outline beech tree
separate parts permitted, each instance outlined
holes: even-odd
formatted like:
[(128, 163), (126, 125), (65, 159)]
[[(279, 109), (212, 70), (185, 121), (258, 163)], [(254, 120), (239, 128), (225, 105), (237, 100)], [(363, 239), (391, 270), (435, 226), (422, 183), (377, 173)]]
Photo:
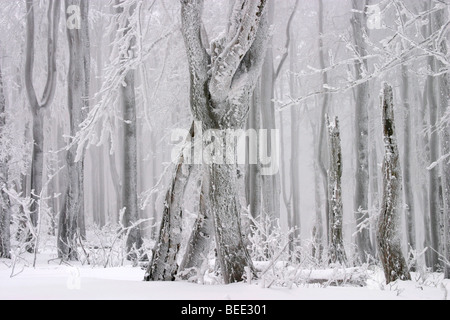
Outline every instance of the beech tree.
[[(9, 200), (3, 189), (7, 188), (8, 176), (7, 159), (2, 152), (0, 159), (0, 207), (0, 258), (10, 258), (10, 233), (11, 213)], [(4, 136), (6, 121), (6, 99), (4, 91), (4, 85), (1, 61), (0, 62), (0, 136)], [(3, 148), (3, 140), (0, 144)]]
[[(27, 20), (26, 53), (25, 80), (26, 91), (31, 112), (33, 128), (32, 132), (33, 140), (33, 151), (31, 165), (31, 196), (33, 200), (31, 207), (31, 217), (33, 225), (37, 224), (39, 205), (39, 199), (42, 195), (44, 160), (44, 114), (54, 99), (57, 81), (56, 58), (56, 52), (58, 45), (58, 38), (61, 5), (61, 1), (50, 0), (48, 5), (47, 22), (48, 27), (47, 42), (48, 46), (47, 51), (47, 79), (42, 98), (39, 99), (33, 83), (34, 66), (35, 60), (35, 1), (31, 0), (26, 0)], [(35, 250), (31, 246), (29, 250)]]
[[(76, 135), (82, 122), (84, 121), (89, 106), (90, 60), (89, 25), (88, 20), (89, 4), (87, 0), (65, 0), (65, 6), (68, 22), (70, 22), (73, 6), (80, 8), (80, 26), (68, 26), (67, 31), (70, 59), (69, 65), (68, 86), (68, 108), (70, 116), (70, 129), (72, 138)], [(59, 220), (58, 237), (58, 253), (60, 258), (75, 260), (77, 259), (77, 249), (79, 238), (86, 232), (80, 231), (84, 226), (84, 155), (79, 161), (75, 162), (77, 149), (74, 145), (67, 151), (68, 181), (68, 187), (65, 196), (65, 202), (60, 214)]]
[[(237, 0), (233, 5), (226, 32), (219, 38), (213, 41), (210, 46), (210, 54), (206, 49), (207, 43), (202, 42), (202, 18), (203, 0), (181, 0), (181, 9), (182, 31), (185, 41), (191, 76), (191, 111), (195, 120), (201, 122), (203, 130), (214, 129), (224, 132), (228, 129), (243, 129), (247, 120), (252, 95), (260, 75), (269, 36), (267, 18), (265, 12), (267, 0), (249, 1)], [(208, 193), (209, 214), (213, 219), (219, 266), (225, 283), (242, 281), (246, 266), (253, 270), (253, 265), (243, 241), (241, 227), (237, 180), (237, 164), (212, 164), (203, 166), (203, 183)], [(176, 259), (171, 259), (172, 263), (163, 262), (157, 257), (166, 256), (155, 253), (146, 278), (150, 280), (164, 280), (164, 270), (155, 272), (154, 264), (166, 263), (165, 270), (177, 271)], [(176, 229), (169, 231), (169, 237), (177, 236), (180, 231), (177, 224)], [(236, 145), (226, 145), (226, 149), (236, 151)], [(159, 251), (160, 245), (158, 242), (155, 252)]]
[(395, 127), (394, 108), (394, 97), (392, 87), (384, 82), (381, 100), (381, 104), (383, 111), (383, 128), (385, 148), (385, 155), (383, 163), (383, 189), (380, 218), (379, 216), (377, 237), (379, 253), (383, 266), (387, 284), (399, 280), (411, 280), (410, 273), (401, 249), (399, 226), (401, 202), (401, 196), (402, 192), (400, 158)]
[(342, 176), (343, 170), (341, 142), (340, 133), (339, 122), (338, 118), (330, 119), (327, 114), (326, 121), (328, 134), (329, 162), (328, 178), (329, 212), (329, 233), (330, 237), (329, 242), (329, 250), (330, 262), (335, 263), (346, 264), (346, 256), (343, 238), (343, 211), (342, 188)]

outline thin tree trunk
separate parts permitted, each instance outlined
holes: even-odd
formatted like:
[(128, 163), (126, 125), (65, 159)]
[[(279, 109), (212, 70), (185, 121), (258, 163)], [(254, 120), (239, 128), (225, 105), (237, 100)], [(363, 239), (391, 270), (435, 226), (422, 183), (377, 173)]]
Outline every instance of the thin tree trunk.
[(394, 99), (392, 87), (387, 84), (384, 84), (382, 100), (383, 116), (383, 127), (385, 147), (385, 156), (383, 164), (383, 189), (381, 213), (378, 226), (378, 245), (380, 257), (384, 270), (387, 284), (399, 280), (412, 280), (404, 257), (401, 250), (401, 243), (399, 234), (400, 230), (399, 224), (400, 216), (402, 184), (401, 183), (401, 169), (395, 129), (394, 110)]
[[(164, 202), (164, 208), (158, 241), (154, 249), (152, 259), (144, 279), (146, 281), (174, 281), (179, 268), (177, 261), (178, 254), (182, 243), (182, 221), (184, 210), (183, 206), (184, 202), (184, 194), (188, 184), (192, 172), (193, 166), (188, 164), (184, 164), (185, 159), (182, 154), (176, 166), (175, 172)], [(193, 124), (189, 136), (191, 140), (194, 136), (194, 126)]]
[(328, 181), (328, 190), (330, 210), (330, 219), (329, 224), (330, 228), (329, 232), (330, 236), (329, 245), (329, 257), (331, 263), (338, 263), (342, 265), (346, 265), (347, 260), (344, 246), (343, 233), (343, 210), (342, 187), (342, 174), (343, 170), (341, 142), (339, 123), (337, 116), (334, 120), (330, 120), (327, 115), (326, 121), (328, 130), (328, 143), (330, 162), (329, 160)]
[[(356, 159), (355, 186), (354, 207), (356, 223), (360, 227), (369, 219), (368, 208), (369, 182), (369, 148), (368, 144), (369, 132), (368, 123), (369, 117), (368, 113), (369, 101), (369, 83), (365, 82), (356, 88), (355, 132), (355, 143), (357, 152)], [(361, 58), (367, 56), (367, 51), (364, 36), (367, 29), (367, 19), (365, 11), (365, 1), (357, 0), (352, 0), (352, 6), (354, 11), (352, 21), (353, 34), (355, 43), (356, 50)], [(370, 236), (370, 230), (367, 228), (363, 228), (357, 232), (357, 244), (361, 262), (365, 264), (369, 255), (373, 256), (372, 246)], [(357, 79), (361, 79), (367, 67), (366, 59), (362, 61), (358, 60), (355, 64), (356, 74)]]
[[(0, 163), (0, 192), (1, 196), (0, 201), (0, 258), (10, 258), (10, 233), (11, 215), (9, 199), (7, 195), (2, 189), (7, 187), (8, 165), (6, 160), (2, 160)], [(2, 71), (1, 60), (0, 63), (0, 134), (4, 133), (6, 122), (6, 100), (4, 90), (3, 74)]]
[[(65, 6), (68, 19), (71, 15), (69, 8), (74, 5), (80, 7), (81, 17), (81, 29), (73, 29), (67, 28), (67, 34), (69, 45), (70, 59), (68, 81), (68, 106), (70, 121), (70, 128), (71, 136), (75, 136), (78, 131), (81, 124), (84, 120), (89, 106), (87, 100), (89, 99), (87, 90), (89, 85), (90, 73), (88, 52), (86, 49), (86, 43), (89, 43), (88, 32), (88, 20), (89, 4), (87, 0), (65, 0)], [(77, 260), (77, 247), (78, 239), (84, 232), (81, 231), (84, 227), (84, 153), (80, 160), (76, 162), (77, 152), (77, 147), (75, 146), (67, 151), (68, 181), (67, 192), (65, 196), (65, 202), (60, 214), (58, 238), (58, 254), (60, 258), (71, 260)]]
[[(31, 207), (31, 221), (34, 226), (37, 226), (39, 211), (39, 203), (43, 185), (44, 147), (44, 114), (45, 110), (53, 101), (55, 94), (57, 78), (56, 61), (56, 53), (58, 42), (59, 23), (60, 17), (61, 1), (50, 0), (47, 16), (48, 28), (48, 34), (47, 41), (48, 45), (47, 52), (48, 59), (47, 66), (47, 79), (42, 99), (38, 99), (33, 83), (33, 75), (35, 52), (35, 16), (34, 12), (35, 4), (33, 0), (26, 0), (27, 18), (26, 53), (25, 82), (27, 94), (32, 116), (33, 130), (33, 147), (31, 167), (31, 197), (33, 200)], [(31, 252), (38, 250), (34, 246), (30, 244), (27, 250)], [(31, 243), (32, 235), (30, 231), (26, 240)]]
[(415, 210), (411, 172), (411, 146), (412, 142), (411, 133), (411, 110), (409, 89), (408, 68), (404, 63), (401, 68), (402, 74), (402, 95), (404, 111), (405, 115), (404, 138), (403, 172), (403, 182), (405, 202), (406, 206), (404, 211), (407, 230), (407, 240), (410, 247), (408, 250), (416, 250), (415, 214)]

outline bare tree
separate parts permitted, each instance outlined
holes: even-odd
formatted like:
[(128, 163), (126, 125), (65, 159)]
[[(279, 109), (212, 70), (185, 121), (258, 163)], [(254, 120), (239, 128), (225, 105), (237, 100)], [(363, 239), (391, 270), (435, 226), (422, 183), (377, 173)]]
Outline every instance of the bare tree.
[[(355, 131), (356, 157), (355, 188), (354, 205), (355, 217), (357, 225), (360, 226), (369, 218), (368, 209), (369, 181), (369, 148), (368, 144), (369, 134), (369, 117), (368, 113), (369, 103), (369, 82), (367, 81), (356, 87)], [(367, 22), (366, 9), (367, 1), (356, 0), (352, 0), (353, 15), (352, 20), (352, 25), (355, 49), (359, 57), (363, 57), (367, 56), (367, 50), (364, 37), (367, 29)], [(369, 228), (362, 228), (357, 235), (357, 243), (361, 261), (366, 263), (368, 254), (373, 256), (373, 254)], [(356, 79), (362, 79), (367, 70), (367, 61), (363, 59), (357, 59), (355, 63)]]
[[(57, 79), (56, 60), (56, 54), (58, 43), (58, 29), (60, 17), (61, 5), (61, 1), (50, 0), (48, 8), (47, 17), (48, 30), (47, 39), (47, 59), (47, 76), (45, 88), (41, 99), (39, 100), (33, 83), (33, 79), (35, 56), (35, 4), (33, 0), (26, 0), (27, 16), (26, 54), (25, 77), (25, 83), (28, 100), (32, 116), (33, 130), (33, 150), (31, 168), (31, 190), (33, 202), (31, 206), (31, 217), (33, 225), (37, 225), (38, 205), (38, 197), (42, 194), (43, 180), (44, 154), (44, 114), (47, 109), (54, 99)], [(33, 248), (28, 249), (33, 251)]]
[[(7, 159), (0, 159), (0, 192), (1, 196), (0, 201), (0, 258), (10, 258), (10, 232), (11, 214), (9, 200), (3, 189), (7, 187), (8, 179), (8, 174)], [(1, 62), (0, 64), (0, 134), (3, 135), (5, 129), (6, 121), (6, 99), (4, 91), (4, 85), (2, 69)]]
[[(268, 40), (268, 22), (265, 14), (266, 0), (250, 1), (237, 0), (234, 4), (226, 33), (211, 44), (211, 55), (207, 53), (202, 38), (202, 18), (203, 0), (181, 0), (182, 31), (186, 45), (191, 77), (191, 110), (195, 120), (202, 122), (203, 130), (214, 129), (224, 132), (230, 129), (243, 129), (247, 121), (251, 97), (260, 75)], [(225, 283), (242, 281), (246, 266), (253, 269), (253, 265), (243, 241), (241, 227), (240, 206), (238, 197), (237, 172), (237, 164), (205, 164), (203, 169), (209, 189), (208, 202), (214, 222), (218, 259), (222, 275)], [(148, 280), (160, 279), (165, 272), (160, 270), (155, 274), (155, 266), (160, 265), (171, 268), (176, 267), (176, 263), (166, 264), (166, 261), (155, 255), (147, 275)], [(182, 193), (174, 196), (170, 188), (169, 195), (171, 199), (182, 197)], [(174, 231), (169, 231), (169, 239), (177, 236)], [(234, 144), (225, 147), (236, 151)], [(180, 219), (169, 215), (168, 219)], [(176, 176), (172, 186), (177, 184)], [(161, 234), (157, 249), (161, 244)], [(177, 224), (176, 234), (180, 231)]]
[(347, 260), (344, 246), (343, 235), (343, 210), (342, 187), (342, 176), (343, 170), (341, 142), (339, 123), (338, 117), (332, 120), (326, 115), (326, 121), (328, 132), (329, 163), (328, 178), (328, 188), (330, 220), (329, 223), (329, 233), (330, 237), (329, 242), (329, 254), (331, 263), (338, 263), (345, 265)]
[(400, 218), (401, 198), (402, 187), (401, 180), (401, 169), (395, 128), (394, 107), (394, 99), (392, 87), (384, 82), (381, 103), (383, 110), (383, 131), (385, 147), (385, 155), (383, 165), (383, 189), (381, 213), (379, 218), (377, 235), (379, 254), (384, 270), (387, 284), (399, 280), (412, 280), (406, 262), (401, 250), (400, 231), (399, 222)]
[[(89, 104), (90, 64), (89, 24), (88, 20), (89, 4), (88, 0), (66, 0), (65, 5), (68, 21), (72, 13), (75, 13), (70, 11), (76, 6), (80, 9), (80, 28), (67, 27), (67, 35), (69, 46), (69, 54), (70, 56), (68, 82), (68, 107), (70, 118), (70, 122), (71, 136), (75, 136), (78, 131), (81, 124), (85, 119)], [(59, 220), (58, 237), (58, 254), (60, 258), (72, 260), (77, 260), (77, 245), (78, 237), (86, 232), (81, 231), (84, 226), (79, 222), (84, 220), (84, 156), (77, 162), (75, 162), (77, 150), (76, 146), (72, 146), (67, 152), (68, 182), (67, 192), (65, 195), (65, 202), (60, 214)]]

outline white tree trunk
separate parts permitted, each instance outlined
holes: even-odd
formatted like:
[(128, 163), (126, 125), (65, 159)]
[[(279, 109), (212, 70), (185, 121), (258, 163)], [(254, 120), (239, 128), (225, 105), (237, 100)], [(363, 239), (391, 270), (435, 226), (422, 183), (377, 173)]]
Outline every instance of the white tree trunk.
[[(80, 125), (84, 120), (89, 106), (88, 100), (89, 98), (88, 89), (90, 76), (89, 41), (88, 33), (89, 25), (88, 19), (89, 5), (88, 0), (65, 0), (65, 6), (68, 19), (71, 13), (67, 11), (71, 6), (75, 5), (80, 7), (81, 19), (81, 29), (73, 29), (67, 28), (67, 33), (70, 57), (68, 80), (68, 107), (70, 119), (70, 128), (71, 136), (75, 136), (79, 129)], [(67, 153), (68, 181), (67, 192), (65, 196), (65, 202), (60, 214), (58, 234), (58, 254), (60, 258), (71, 260), (77, 260), (77, 248), (78, 238), (82, 236), (82, 232), (84, 220), (84, 156), (80, 161), (75, 162), (77, 147), (73, 146)]]
[[(354, 208), (356, 222), (359, 226), (369, 218), (368, 210), (369, 180), (369, 147), (368, 143), (369, 135), (369, 130), (368, 123), (369, 117), (368, 113), (369, 103), (369, 83), (365, 82), (356, 88), (355, 130), (356, 160), (355, 185)], [(352, 7), (354, 11), (352, 19), (353, 36), (355, 44), (355, 48), (359, 56), (363, 57), (367, 55), (367, 51), (364, 38), (367, 28), (367, 19), (365, 9), (366, 1), (356, 0), (352, 0)], [(366, 263), (368, 255), (374, 256), (370, 237), (370, 231), (367, 227), (357, 233), (356, 239), (361, 262)], [(367, 63), (365, 59), (363, 63), (358, 59), (355, 65), (356, 75), (357, 79), (361, 79), (365, 70), (367, 69)]]
[[(2, 189), (7, 187), (7, 183), (8, 169), (6, 160), (2, 160), (0, 163), (0, 196), (1, 194), (0, 203), (0, 258), (10, 258), (10, 235), (11, 213), (9, 199), (7, 195)], [(4, 86), (1, 62), (0, 60), (0, 135), (4, 131), (6, 123), (6, 100), (4, 92)]]
[(385, 83), (383, 89), (382, 97), (383, 119), (383, 126), (385, 149), (385, 156), (383, 164), (383, 185), (382, 206), (378, 224), (378, 231), (377, 238), (380, 258), (384, 269), (387, 284), (399, 280), (411, 280), (406, 261), (401, 250), (400, 231), (399, 221), (400, 217), (402, 187), (401, 180), (401, 169), (395, 129), (394, 106), (394, 99), (392, 87)]
[(411, 132), (411, 113), (412, 111), (410, 101), (408, 72), (408, 68), (404, 63), (401, 68), (402, 74), (402, 95), (405, 118), (404, 119), (405, 123), (404, 130), (404, 143), (403, 166), (403, 182), (405, 205), (405, 210), (404, 210), (407, 229), (407, 241), (412, 250), (416, 249), (415, 215), (415, 210), (412, 179), (411, 174), (411, 147), (412, 143)]
[[(445, 278), (450, 280), (450, 196), (450, 163), (448, 159), (441, 163), (440, 167), (442, 183), (443, 205), (443, 220), (444, 231), (443, 244), (444, 250), (443, 254), (445, 259), (447, 262), (444, 266)], [(450, 77), (449, 73), (444, 73), (438, 77), (440, 98), (440, 107), (439, 109), (440, 117), (446, 115), (449, 109), (450, 95)], [(442, 128), (440, 134), (440, 138), (441, 154), (444, 156), (450, 154), (450, 127), (447, 125)], [(449, 10), (443, 9), (436, 13), (436, 30), (440, 30), (445, 25), (449, 18), (448, 11)], [(448, 49), (449, 43), (448, 38), (444, 38), (439, 45), (439, 49), (444, 56), (448, 56)], [(437, 67), (438, 71), (446, 69), (446, 66), (441, 62), (437, 60)]]
[(329, 162), (328, 179), (329, 213), (330, 211), (329, 232), (330, 237), (329, 242), (329, 254), (330, 262), (345, 265), (347, 261), (344, 245), (343, 234), (343, 210), (342, 187), (342, 176), (343, 170), (341, 141), (339, 123), (338, 118), (330, 120), (327, 115), (326, 119), (328, 134)]
[[(48, 59), (47, 66), (47, 80), (42, 99), (38, 99), (33, 83), (33, 76), (35, 49), (35, 18), (34, 9), (36, 5), (33, 0), (26, 0), (27, 18), (26, 53), (25, 80), (27, 95), (32, 115), (33, 131), (33, 147), (31, 169), (31, 196), (34, 201), (31, 206), (31, 221), (36, 227), (38, 219), (38, 202), (42, 192), (44, 157), (43, 151), (44, 147), (44, 132), (43, 128), (44, 120), (44, 111), (53, 101), (55, 94), (57, 78), (56, 61), (56, 52), (58, 44), (58, 38), (61, 3), (61, 1), (50, 0), (47, 18), (48, 26), (48, 32), (47, 41), (48, 45), (47, 54)], [(27, 251), (34, 251), (32, 244)], [(28, 236), (28, 240), (32, 239), (31, 231)]]

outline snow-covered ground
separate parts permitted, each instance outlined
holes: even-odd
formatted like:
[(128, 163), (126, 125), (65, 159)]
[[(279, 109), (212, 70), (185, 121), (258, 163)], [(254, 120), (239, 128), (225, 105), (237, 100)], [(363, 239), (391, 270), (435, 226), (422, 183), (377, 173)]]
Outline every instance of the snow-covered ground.
[(151, 283), (143, 282), (144, 271), (139, 268), (128, 266), (117, 268), (94, 268), (83, 266), (73, 267), (62, 265), (58, 265), (53, 262), (48, 263), (44, 257), (40, 257), (36, 268), (27, 267), (22, 270), (22, 266), (18, 266), (15, 271), (21, 273), (11, 278), (11, 269), (7, 266), (12, 262), (5, 260), (0, 260), (0, 300), (32, 299), (57, 300), (78, 299), (125, 300), (129, 299), (138, 300), (275, 300), (332, 300), (336, 299), (363, 300), (403, 300), (407, 299), (420, 300), (442, 300), (446, 298), (446, 290), (450, 290), (450, 281), (442, 280), (442, 276), (437, 274), (429, 275), (426, 280), (417, 275), (413, 275), (414, 281), (397, 283), (390, 286), (384, 286), (381, 272), (372, 272), (366, 287), (326, 287), (315, 285), (296, 287), (290, 289), (273, 287), (264, 289), (261, 285), (256, 284), (212, 285), (200, 285), (183, 282), (156, 282)]

